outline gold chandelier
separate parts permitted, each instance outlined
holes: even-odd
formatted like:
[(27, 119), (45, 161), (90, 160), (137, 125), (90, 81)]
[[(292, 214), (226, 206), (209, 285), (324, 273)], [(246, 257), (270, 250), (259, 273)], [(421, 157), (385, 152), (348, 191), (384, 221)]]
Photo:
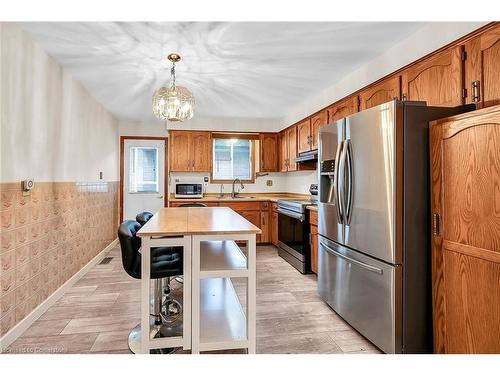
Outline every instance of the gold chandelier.
[(181, 56), (177, 53), (173, 53), (167, 56), (172, 63), (171, 74), (171, 86), (168, 88), (162, 87), (154, 93), (152, 103), (154, 115), (160, 120), (177, 121), (185, 121), (191, 119), (194, 113), (194, 108), (195, 102), (194, 97), (190, 91), (186, 88), (181, 86), (176, 86), (175, 68), (175, 64), (181, 60)]

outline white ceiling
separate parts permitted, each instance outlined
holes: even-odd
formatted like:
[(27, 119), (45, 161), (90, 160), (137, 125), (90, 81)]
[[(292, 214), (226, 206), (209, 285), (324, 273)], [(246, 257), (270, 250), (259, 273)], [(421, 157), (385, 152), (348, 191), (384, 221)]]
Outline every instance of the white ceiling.
[(264, 118), (280, 118), (306, 98), (335, 83), (348, 73), (367, 62), (423, 26), (425, 23), (365, 22), (350, 23), (340, 22), (318, 23), (303, 22), (243, 23), (174, 23), (96, 22), (76, 23), (45, 22), (20, 24), (47, 52), (85, 86), (88, 91), (120, 120), (150, 121), (154, 119), (151, 108), (151, 96), (157, 88), (170, 83), (170, 64), (164, 57), (172, 52), (179, 52), (183, 59), (177, 66), (177, 84), (188, 88), (194, 93), (196, 101), (196, 116), (213, 117)]

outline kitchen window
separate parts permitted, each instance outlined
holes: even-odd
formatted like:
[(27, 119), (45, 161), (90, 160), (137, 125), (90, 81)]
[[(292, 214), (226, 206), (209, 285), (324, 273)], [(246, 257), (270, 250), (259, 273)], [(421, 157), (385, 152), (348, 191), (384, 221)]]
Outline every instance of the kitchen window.
[(245, 182), (254, 182), (255, 159), (254, 154), (254, 141), (251, 139), (237, 137), (231, 138), (227, 136), (219, 138), (214, 134), (213, 139), (212, 177), (212, 182), (224, 182), (231, 181), (237, 178)]

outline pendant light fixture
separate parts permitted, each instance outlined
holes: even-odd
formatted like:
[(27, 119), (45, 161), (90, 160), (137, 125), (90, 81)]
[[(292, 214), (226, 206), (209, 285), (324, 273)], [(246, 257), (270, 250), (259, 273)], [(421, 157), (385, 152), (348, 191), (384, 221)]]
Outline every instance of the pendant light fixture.
[(181, 86), (176, 86), (175, 68), (175, 64), (181, 60), (181, 56), (176, 53), (171, 53), (167, 58), (172, 62), (171, 75), (171, 86), (168, 88), (162, 87), (154, 93), (152, 103), (154, 115), (160, 120), (177, 121), (185, 121), (191, 119), (194, 113), (194, 106), (195, 102), (194, 97), (190, 91), (186, 88)]

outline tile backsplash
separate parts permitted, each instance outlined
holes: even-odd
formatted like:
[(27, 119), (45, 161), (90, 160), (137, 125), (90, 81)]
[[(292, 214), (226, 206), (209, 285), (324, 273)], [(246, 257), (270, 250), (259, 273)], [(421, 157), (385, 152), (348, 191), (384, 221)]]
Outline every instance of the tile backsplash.
[(24, 196), (19, 183), (0, 183), (0, 332), (2, 336), (35, 308), (115, 239), (118, 222), (118, 182), (37, 182), (30, 195)]

